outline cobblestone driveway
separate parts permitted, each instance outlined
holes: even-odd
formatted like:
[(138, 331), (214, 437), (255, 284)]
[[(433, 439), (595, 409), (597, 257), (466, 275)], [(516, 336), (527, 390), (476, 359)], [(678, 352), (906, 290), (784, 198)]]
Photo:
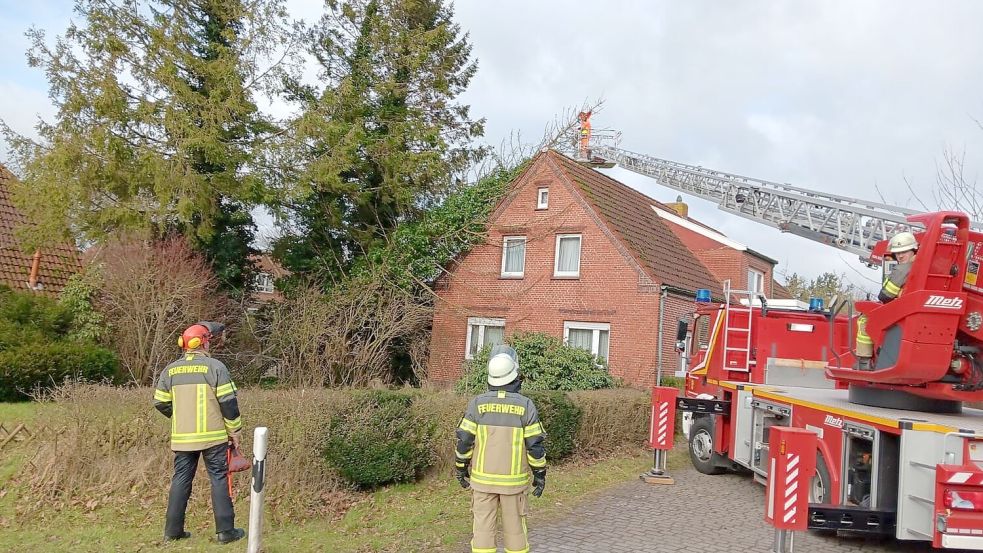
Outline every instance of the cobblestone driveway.
[[(747, 476), (731, 475), (705, 476), (689, 467), (673, 472), (676, 483), (671, 486), (647, 485), (638, 480), (626, 483), (581, 506), (575, 515), (536, 527), (535, 512), (531, 518), (530, 540), (534, 553), (641, 552), (767, 552), (771, 550), (774, 531), (763, 522), (764, 488)], [(932, 547), (888, 540), (881, 542), (822, 536), (811, 533), (798, 533), (795, 538), (795, 552), (872, 552), (877, 551), (930, 552)]]

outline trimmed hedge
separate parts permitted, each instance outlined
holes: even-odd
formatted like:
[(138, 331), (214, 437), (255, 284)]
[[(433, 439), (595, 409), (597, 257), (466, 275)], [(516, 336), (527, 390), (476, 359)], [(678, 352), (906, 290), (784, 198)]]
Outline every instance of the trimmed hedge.
[(533, 401), (537, 408), (542, 425), (547, 436), (547, 460), (553, 462), (563, 459), (572, 454), (576, 447), (577, 442), (576, 437), (581, 424), (583, 412), (571, 399), (566, 393), (558, 391), (532, 391), (525, 394)]
[[(559, 338), (540, 332), (512, 334), (505, 341), (515, 349), (519, 357), (520, 373), (523, 380), (523, 388), (528, 391), (543, 390), (571, 391), (610, 388), (616, 386), (616, 381), (609, 373), (603, 362), (599, 362), (588, 350), (565, 345)], [(479, 393), (487, 388), (487, 365), (491, 348), (485, 347), (464, 365), (464, 374), (455, 387), (460, 392)]]
[(94, 381), (101, 381), (114, 378), (119, 372), (118, 360), (114, 354), (90, 341), (69, 338), (73, 322), (72, 311), (49, 298), (15, 291), (0, 286), (0, 401), (18, 401), (30, 399), (32, 393), (59, 385), (70, 379)]
[(434, 446), (437, 425), (435, 416), (415, 416), (411, 409), (416, 394), (383, 390), (358, 392), (353, 405), (331, 418), (325, 452), (325, 459), (344, 479), (360, 488), (374, 488), (385, 484), (414, 481), (435, 463)]
[(68, 380), (101, 381), (113, 379), (119, 372), (118, 360), (112, 352), (94, 345), (61, 341), (36, 345), (23, 346), (0, 351), (0, 401), (23, 401), (31, 398), (31, 394), (39, 389), (48, 389), (61, 384)]

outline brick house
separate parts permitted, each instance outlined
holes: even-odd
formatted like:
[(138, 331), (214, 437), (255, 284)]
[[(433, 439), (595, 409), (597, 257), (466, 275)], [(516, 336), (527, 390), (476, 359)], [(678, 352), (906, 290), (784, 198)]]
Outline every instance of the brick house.
[(30, 290), (40, 294), (54, 297), (59, 294), (70, 277), (81, 270), (79, 254), (76, 248), (69, 244), (62, 244), (49, 247), (31, 253), (22, 250), (16, 235), (17, 229), (27, 223), (27, 219), (13, 205), (8, 186), (16, 177), (0, 164), (0, 284), (22, 291)]
[(688, 217), (681, 204), (665, 205), (603, 174), (551, 150), (538, 153), (489, 218), (487, 241), (461, 256), (438, 283), (428, 377), (435, 382), (454, 381), (460, 376), (463, 362), (483, 346), (501, 342), (506, 335), (521, 331), (543, 331), (590, 350), (607, 361), (612, 374), (630, 384), (647, 387), (654, 384), (660, 334), (662, 338), (662, 374), (673, 374), (679, 367), (679, 357), (674, 351), (676, 321), (692, 312), (695, 290), (705, 288), (717, 299), (723, 296), (722, 279), (730, 278), (744, 287), (751, 272), (770, 288), (774, 262)]
[(256, 271), (253, 276), (253, 290), (251, 299), (252, 310), (271, 301), (282, 299), (282, 293), (275, 288), (275, 282), (280, 279), (289, 276), (289, 272), (281, 266), (268, 253), (261, 253), (250, 258), (254, 265)]

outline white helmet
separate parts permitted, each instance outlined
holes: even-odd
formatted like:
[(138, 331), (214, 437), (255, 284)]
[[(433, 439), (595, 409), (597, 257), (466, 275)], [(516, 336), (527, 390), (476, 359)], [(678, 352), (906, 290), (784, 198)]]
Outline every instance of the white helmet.
[(914, 236), (911, 232), (900, 232), (891, 238), (888, 245), (888, 253), (894, 254), (914, 250), (918, 247), (917, 242)]
[(492, 386), (504, 386), (514, 381), (518, 376), (519, 365), (516, 351), (511, 347), (504, 345), (495, 345), (491, 351), (488, 366), (488, 384)]

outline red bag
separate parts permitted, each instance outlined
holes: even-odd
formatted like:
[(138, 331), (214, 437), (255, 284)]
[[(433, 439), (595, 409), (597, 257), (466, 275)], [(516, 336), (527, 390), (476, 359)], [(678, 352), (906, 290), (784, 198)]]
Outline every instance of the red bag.
[(246, 471), (251, 469), (251, 461), (247, 458), (241, 455), (238, 449), (230, 446), (228, 450), (227, 458), (228, 462), (228, 472), (232, 473)]
[(242, 456), (240, 452), (230, 444), (227, 450), (227, 457), (228, 475), (227, 479), (229, 495), (234, 501), (235, 497), (233, 489), (233, 475), (235, 472), (248, 471), (251, 467), (251, 462), (246, 457)]

